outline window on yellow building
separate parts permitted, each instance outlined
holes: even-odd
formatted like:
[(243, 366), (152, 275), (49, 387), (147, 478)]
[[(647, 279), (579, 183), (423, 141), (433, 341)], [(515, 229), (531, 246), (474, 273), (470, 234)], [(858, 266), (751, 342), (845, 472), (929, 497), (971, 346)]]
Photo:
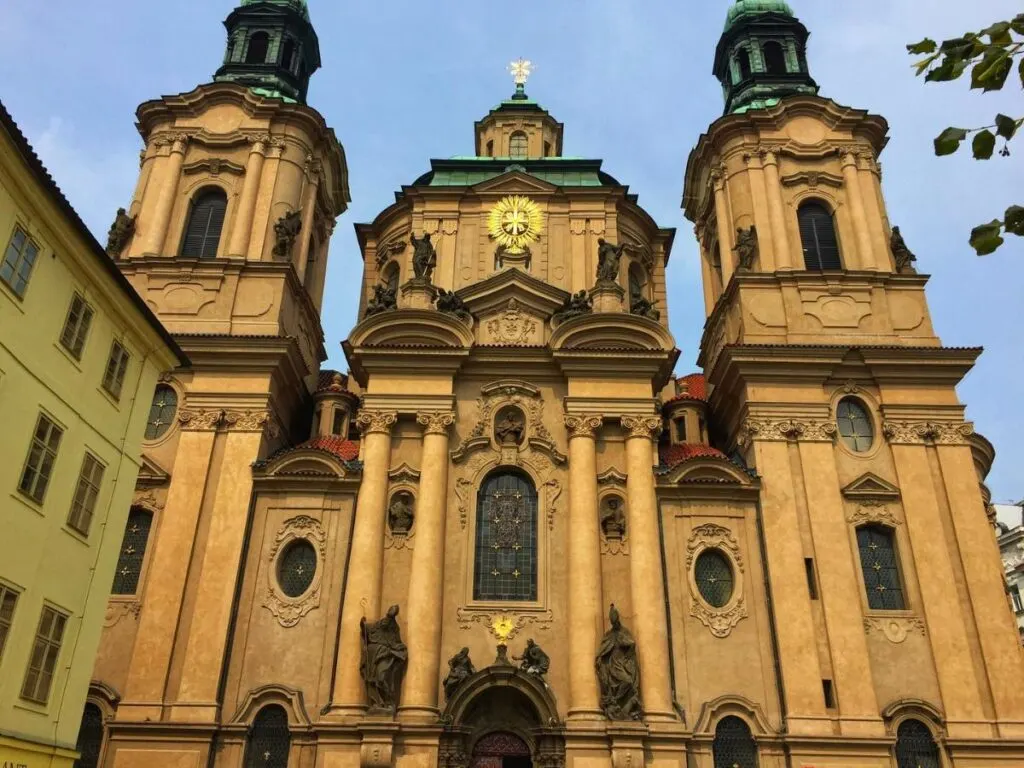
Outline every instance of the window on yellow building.
[(757, 748), (748, 725), (741, 718), (734, 716), (729, 716), (722, 719), (717, 725), (713, 745), (714, 768), (757, 768)]
[(511, 158), (522, 159), (528, 157), (528, 138), (525, 132), (517, 131), (510, 136), (510, 149), (509, 154)]
[(18, 297), (23, 297), (35, 262), (38, 255), (38, 247), (22, 228), (16, 227), (5, 253), (3, 262), (0, 266), (0, 277)]
[(262, 708), (255, 717), (249, 734), (245, 760), (245, 768), (287, 768), (290, 746), (290, 736), (287, 713), (281, 706), (272, 704)]
[(7, 585), (0, 584), (0, 660), (2, 660), (6, 641), (9, 634), (19, 593)]
[(148, 539), (152, 523), (152, 515), (145, 510), (134, 508), (130, 511), (123, 539), (111, 592), (116, 595), (133, 595), (137, 592), (148, 543)]
[(162, 384), (156, 387), (145, 433), (145, 440), (156, 440), (163, 436), (172, 426), (177, 409), (178, 401), (177, 393), (172, 387)]
[(837, 418), (839, 433), (845, 444), (852, 451), (861, 453), (870, 451), (874, 443), (874, 426), (870, 415), (860, 401), (854, 398), (845, 398), (839, 402), (837, 410)]
[(537, 599), (537, 529), (538, 501), (535, 487), (529, 478), (515, 471), (499, 471), (488, 477), (483, 484), (478, 495), (474, 579), (474, 600), (533, 601)]
[(115, 340), (112, 345), (102, 384), (104, 389), (116, 400), (120, 400), (130, 355), (121, 343)]
[(225, 192), (218, 187), (207, 187), (199, 192), (193, 199), (184, 233), (180, 255), (184, 257), (202, 258), (216, 258), (223, 228), (226, 213), (227, 199)]
[(906, 606), (895, 544), (895, 537), (892, 529), (879, 525), (866, 525), (857, 529), (857, 539), (866, 591), (870, 608), (874, 610), (904, 610)]
[(92, 309), (80, 295), (74, 293), (60, 338), (61, 345), (76, 359), (80, 361), (94, 313)]
[(105, 467), (100, 461), (87, 452), (84, 458), (68, 518), (68, 525), (84, 535), (88, 535), (101, 485)]
[(77, 742), (77, 749), (81, 755), (75, 762), (72, 768), (97, 768), (102, 748), (104, 736), (104, 720), (102, 712), (95, 704), (87, 703), (84, 709)]
[(918, 720), (909, 719), (901, 723), (897, 731), (896, 757), (899, 768), (940, 768), (938, 749), (933, 736), (929, 728)]
[(832, 214), (824, 204), (813, 199), (802, 204), (798, 212), (798, 221), (806, 270), (814, 271), (838, 270), (842, 268), (837, 235)]
[(42, 612), (21, 692), (22, 698), (41, 704), (47, 704), (66, 626), (68, 616), (49, 606), (44, 606)]
[(43, 503), (55, 462), (63, 433), (62, 429), (46, 416), (41, 414), (38, 419), (24, 467), (19, 485), (19, 491), (37, 503)]

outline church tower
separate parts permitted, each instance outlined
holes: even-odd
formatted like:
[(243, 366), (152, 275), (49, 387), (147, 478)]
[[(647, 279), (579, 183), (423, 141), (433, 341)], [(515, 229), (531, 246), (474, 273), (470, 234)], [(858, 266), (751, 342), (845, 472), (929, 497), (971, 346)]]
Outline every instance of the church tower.
[[(999, 738), (1020, 744), (1024, 714), (1024, 665), (1006, 601), (982, 483), (991, 463), (991, 446), (967, 422), (955, 389), (981, 350), (944, 348), (933, 328), (924, 291), (928, 279), (886, 214), (879, 161), (889, 130), (884, 118), (819, 97), (805, 56), (806, 29), (782, 0), (740, 0), (730, 9), (713, 70), (723, 85), (726, 110), (700, 139), (688, 162), (683, 205), (700, 243), (707, 320), (699, 357), (709, 383), (712, 432), (717, 443), (762, 477), (761, 526), (774, 612), (787, 749), (796, 764), (886, 765), (893, 748), (900, 765), (939, 765), (939, 750), (955, 763), (983, 759)], [(1021, 760), (1024, 748), (1006, 746), (1005, 759)]]

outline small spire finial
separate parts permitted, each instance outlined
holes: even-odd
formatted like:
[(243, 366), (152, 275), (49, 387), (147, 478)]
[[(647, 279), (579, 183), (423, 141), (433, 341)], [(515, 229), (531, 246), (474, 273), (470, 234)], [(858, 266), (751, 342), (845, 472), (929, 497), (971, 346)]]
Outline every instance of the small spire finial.
[(532, 62), (521, 57), (509, 64), (509, 71), (512, 75), (517, 88), (524, 87), (533, 70), (534, 66)]

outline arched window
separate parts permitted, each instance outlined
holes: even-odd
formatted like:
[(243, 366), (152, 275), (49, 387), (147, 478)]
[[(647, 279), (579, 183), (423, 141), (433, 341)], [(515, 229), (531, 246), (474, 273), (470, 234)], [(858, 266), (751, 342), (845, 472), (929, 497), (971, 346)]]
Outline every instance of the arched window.
[(866, 409), (857, 398), (843, 398), (837, 408), (837, 420), (839, 433), (843, 441), (850, 450), (860, 453), (869, 451), (874, 443), (874, 427), (871, 417)]
[(896, 753), (898, 768), (940, 768), (938, 749), (931, 732), (928, 727), (918, 720), (908, 719), (901, 723), (897, 731)]
[(266, 62), (269, 46), (269, 35), (264, 32), (257, 32), (250, 37), (245, 60), (246, 64), (261, 64)]
[(714, 764), (716, 768), (758, 768), (757, 748), (748, 725), (740, 717), (729, 716), (722, 719), (717, 725), (713, 745)]
[(115, 573), (111, 592), (116, 595), (131, 595), (136, 594), (138, 587), (152, 523), (152, 515), (144, 509), (132, 508), (129, 514)]
[(817, 271), (842, 269), (833, 217), (829, 210), (819, 201), (808, 201), (801, 205), (798, 212), (799, 227), (806, 269)]
[(786, 74), (787, 70), (786, 59), (782, 45), (776, 41), (768, 41), (762, 47), (762, 53), (765, 61), (767, 73), (771, 75), (775, 75)]
[(76, 747), (81, 756), (74, 762), (73, 768), (97, 768), (99, 761), (104, 735), (104, 725), (102, 712), (95, 704), (87, 703), (84, 710)]
[(477, 507), (474, 582), (474, 600), (535, 601), (537, 597), (537, 529), (538, 500), (535, 487), (529, 478), (515, 471), (499, 471), (487, 477), (478, 494)]
[(518, 131), (511, 135), (510, 140), (510, 147), (509, 154), (511, 158), (515, 158), (522, 159), (528, 157), (528, 140), (527, 136), (524, 132)]
[(896, 549), (893, 529), (879, 525), (866, 525), (857, 529), (858, 546), (869, 607), (876, 610), (905, 610), (905, 602)]
[(745, 48), (741, 48), (737, 50), (736, 58), (740, 71), (740, 81), (745, 80), (751, 77), (752, 71), (749, 51)]
[(280, 61), (281, 66), (289, 71), (293, 71), (295, 50), (295, 41), (290, 38), (286, 38), (282, 50)]
[(272, 704), (264, 707), (258, 712), (249, 731), (245, 762), (245, 768), (287, 768), (290, 744), (287, 712), (280, 705)]
[(180, 256), (203, 258), (216, 258), (224, 222), (227, 203), (226, 193), (218, 187), (209, 187), (199, 192), (193, 200), (185, 230)]

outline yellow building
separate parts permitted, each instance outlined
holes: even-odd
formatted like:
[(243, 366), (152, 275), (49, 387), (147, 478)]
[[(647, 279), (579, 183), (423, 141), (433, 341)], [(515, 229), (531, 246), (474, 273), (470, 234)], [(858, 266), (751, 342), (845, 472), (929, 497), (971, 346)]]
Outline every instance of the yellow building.
[(4, 426), (0, 452), (0, 702), (0, 764), (33, 768), (68, 765), (76, 758), (76, 741), (126, 520), (140, 468), (141, 446), (159, 376), (185, 362), (183, 354), (71, 208), (9, 115), (0, 104), (0, 329), (0, 421)]
[(944, 348), (932, 329), (921, 273), (885, 212), (878, 162), (888, 132), (884, 119), (820, 98), (805, 57), (806, 30), (782, 0), (741, 0), (732, 7), (714, 62), (728, 105), (689, 158), (683, 204), (701, 243), (707, 317), (698, 373), (677, 378), (665, 275), (676, 231), (660, 227), (600, 161), (563, 156), (563, 125), (525, 93), (528, 62), (516, 62), (516, 91), (475, 124), (474, 155), (432, 162), (371, 222), (355, 226), (363, 259), (358, 321), (343, 344), (351, 372), (325, 371), (320, 320), (329, 236), (348, 199), (344, 151), (304, 94), (319, 61), (316, 35), (303, 0), (246, 0), (228, 17), (229, 49), (213, 83), (141, 105), (137, 119), (146, 150), (117, 263), (192, 359), (170, 378), (160, 427), (143, 446), (145, 467), (129, 517), (124, 578), (116, 581), (82, 731), (83, 768), (527, 768), (950, 768), (1024, 765), (1024, 671), (981, 484), (992, 460), (991, 446), (974, 434), (954, 391), (979, 351)]

